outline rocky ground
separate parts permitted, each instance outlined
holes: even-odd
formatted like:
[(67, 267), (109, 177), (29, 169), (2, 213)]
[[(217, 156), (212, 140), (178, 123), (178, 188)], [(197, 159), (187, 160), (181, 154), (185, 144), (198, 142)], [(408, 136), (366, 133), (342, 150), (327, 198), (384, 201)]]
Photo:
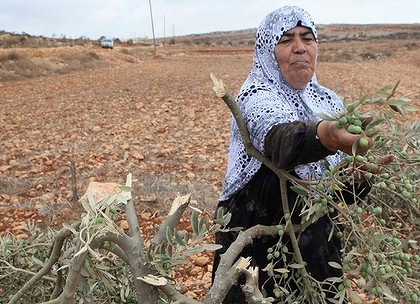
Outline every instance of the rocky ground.
[[(44, 225), (58, 225), (79, 215), (81, 209), (76, 199), (82, 195), (90, 181), (124, 183), (127, 173), (134, 173), (135, 199), (144, 227), (153, 225), (162, 218), (154, 215), (156, 210), (168, 211), (170, 201), (178, 194), (192, 193), (198, 207), (211, 214), (217, 202), (224, 175), (229, 134), (229, 111), (225, 104), (215, 96), (209, 76), (212, 71), (223, 80), (233, 96), (246, 78), (252, 63), (252, 50), (248, 48), (184, 48), (172, 46), (158, 48), (155, 54), (150, 47), (118, 47), (111, 50), (103, 50), (95, 46), (33, 50), (27, 49), (19, 51), (36, 62), (47, 62), (51, 68), (41, 76), (0, 82), (0, 233), (10, 232), (25, 238), (25, 222), (29, 219)], [(344, 99), (357, 99), (361, 92), (371, 94), (382, 84), (394, 85), (400, 80), (398, 94), (410, 97), (418, 108), (420, 55), (417, 41), (391, 41), (342, 43), (334, 42), (321, 44), (317, 76), (320, 83), (337, 91)], [(211, 254), (205, 254), (197, 257), (196, 261), (183, 270), (186, 274), (202, 279), (201, 283), (186, 288), (198, 295), (210, 285)], [(63, 53), (89, 54), (97, 63), (82, 69), (75, 69), (67, 73), (59, 73), (60, 68), (67, 64)], [(418, 121), (418, 111), (409, 114), (401, 120)], [(72, 177), (72, 164), (74, 164), (76, 181)]]

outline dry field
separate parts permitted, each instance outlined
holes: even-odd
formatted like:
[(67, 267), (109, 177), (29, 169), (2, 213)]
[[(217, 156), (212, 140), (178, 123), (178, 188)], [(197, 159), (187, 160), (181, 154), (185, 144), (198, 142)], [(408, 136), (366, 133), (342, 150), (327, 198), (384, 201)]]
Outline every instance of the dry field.
[[(168, 210), (169, 202), (178, 194), (192, 193), (199, 207), (211, 214), (214, 210), (224, 175), (229, 134), (229, 110), (213, 93), (209, 75), (212, 71), (226, 83), (232, 95), (236, 94), (251, 68), (253, 51), (250, 46), (220, 46), (206, 47), (169, 45), (157, 48), (155, 53), (153, 47), (117, 47), (112, 50), (103, 50), (93, 45), (67, 47), (27, 49), (0, 49), (0, 219), (0, 234), (10, 232), (21, 237), (26, 237), (24, 225), (28, 218), (44, 225), (59, 225), (63, 221), (68, 221), (80, 214), (80, 206), (76, 201), (74, 185), (80, 198), (90, 181), (124, 183), (127, 173), (133, 173), (135, 180), (135, 198), (144, 230), (150, 232), (160, 219), (159, 212)], [(420, 93), (419, 75), (420, 65), (419, 40), (395, 40), (382, 40), (321, 43), (317, 75), (319, 82), (335, 90), (344, 98), (351, 100), (359, 97), (360, 93), (371, 94), (382, 84), (394, 85), (400, 80), (398, 95), (410, 97), (418, 108)], [(179, 273), (201, 279), (201, 283), (186, 281), (186, 288), (196, 296), (209, 287), (210, 256), (202, 255)], [(418, 121), (419, 110), (404, 117), (401, 121)], [(71, 177), (71, 163), (76, 169), (76, 183)]]
[[(40, 76), (0, 82), (0, 120), (1, 124), (0, 141), (0, 231), (19, 232), (26, 217), (57, 222), (63, 217), (72, 217), (72, 212), (77, 212), (70, 170), (71, 162), (75, 165), (78, 196), (82, 195), (90, 181), (123, 183), (127, 174), (131, 172), (136, 178), (136, 192), (139, 208), (165, 208), (177, 193), (192, 192), (200, 207), (212, 213), (222, 184), (225, 166), (229, 126), (229, 113), (227, 107), (214, 95), (209, 77), (210, 71), (222, 78), (234, 96), (246, 77), (252, 63), (252, 48), (216, 47), (205, 48), (170, 46), (157, 48), (155, 55), (152, 47), (118, 47), (112, 50), (103, 50), (95, 46), (81, 46), (57, 48), (0, 50), (1, 57), (13, 52), (20, 55), (14, 59), (17, 66), (21, 57), (52, 68)], [(362, 93), (371, 94), (382, 84), (393, 85), (400, 81), (398, 94), (409, 96), (418, 107), (420, 55), (417, 41), (391, 40), (368, 42), (328, 42), (321, 44), (317, 76), (321, 83), (336, 90), (345, 99), (355, 99)], [(74, 58), (84, 58), (85, 68), (74, 68), (62, 72)], [(417, 120), (418, 111), (402, 119)]]

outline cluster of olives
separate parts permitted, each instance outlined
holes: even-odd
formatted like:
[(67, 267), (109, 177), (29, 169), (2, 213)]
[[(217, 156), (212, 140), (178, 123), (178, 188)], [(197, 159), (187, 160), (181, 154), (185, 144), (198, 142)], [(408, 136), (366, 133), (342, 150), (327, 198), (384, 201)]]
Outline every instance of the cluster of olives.
[(285, 227), (282, 225), (278, 225), (277, 228), (278, 230), (278, 234), (280, 238), (277, 244), (273, 247), (271, 247), (267, 249), (267, 260), (270, 260), (277, 259), (280, 257), (281, 253), (286, 254), (290, 251), (289, 250), (288, 247), (284, 244), (282, 243), (281, 239), (285, 233)]
[(364, 149), (368, 148), (369, 142), (367, 137), (373, 137), (377, 132), (375, 128), (371, 128), (367, 125), (366, 127), (363, 123), (363, 117), (359, 117), (354, 114), (345, 114), (337, 118), (336, 123), (336, 128), (344, 128), (350, 133), (357, 135), (361, 135), (358, 141), (359, 146)]
[[(377, 256), (376, 260), (372, 253), (366, 254), (365, 258), (346, 256), (343, 259), (343, 270), (347, 272), (358, 269), (357, 273), (361, 276), (356, 277), (354, 281), (358, 288), (363, 288), (367, 287), (367, 280), (373, 276), (378, 282), (384, 282), (390, 278), (394, 277), (393, 274), (396, 271), (405, 274), (412, 272), (411, 263), (417, 264), (420, 260), (420, 255), (407, 253), (400, 250), (391, 257), (386, 257), (384, 253)], [(379, 286), (374, 286), (369, 289), (369, 294), (373, 296), (381, 296), (384, 294), (382, 288)], [(406, 295), (412, 302), (417, 303), (420, 293), (411, 291)], [(352, 280), (350, 278), (346, 278), (339, 286), (339, 290), (343, 290), (345, 288), (351, 287)], [(388, 241), (392, 242), (396, 237), (391, 237)]]
[(415, 183), (410, 179), (406, 177), (400, 180), (392, 176), (388, 173), (384, 173), (379, 176), (383, 179), (377, 183), (376, 187), (381, 190), (389, 190), (399, 194), (404, 200), (411, 201), (415, 205), (419, 202), (415, 194), (416, 190)]

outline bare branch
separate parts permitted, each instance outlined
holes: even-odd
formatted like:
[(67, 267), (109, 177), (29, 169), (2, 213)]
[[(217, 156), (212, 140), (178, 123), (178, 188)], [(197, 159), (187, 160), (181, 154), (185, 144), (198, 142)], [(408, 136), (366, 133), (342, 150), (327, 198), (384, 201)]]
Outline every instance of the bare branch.
[(60, 303), (65, 304), (70, 304), (74, 302), (73, 297), (77, 289), (80, 282), (81, 272), (85, 259), (90, 251), (86, 250), (76, 257), (75, 261), (71, 266), (66, 281), (63, 291), (58, 299), (60, 299)]
[(169, 297), (169, 299), (175, 302), (175, 301), (179, 301), (180, 303), (191, 304), (200, 304), (201, 302), (195, 300), (185, 296), (174, 289), (170, 284), (166, 284), (166, 285), (157, 287), (161, 290), (161, 291)]
[[(81, 276), (81, 271), (85, 260), (89, 253), (89, 251), (87, 250), (76, 256), (71, 266), (62, 292), (59, 297), (49, 301), (43, 304), (50, 303), (62, 303), (64, 304), (73, 302), (73, 297), (79, 285)], [(131, 239), (126, 238), (119, 234), (112, 232), (107, 233), (107, 234), (99, 236), (95, 236), (91, 241), (90, 246), (92, 249), (97, 248), (98, 245), (106, 241), (113, 242), (122, 246), (123, 246)], [(122, 257), (126, 257), (125, 253), (123, 253)]]
[[(293, 255), (295, 260), (298, 264), (305, 265), (299, 246), (294, 227), (291, 222), (291, 214), (289, 208), (287, 193), (287, 180), (279, 176), (280, 182), (280, 187), (282, 206), (285, 215), (289, 215), (290, 218), (286, 218), (287, 221), (286, 226), (286, 230), (289, 235), (290, 240), (293, 248)], [(310, 276), (307, 271), (305, 266), (299, 269), (302, 275), (304, 286), (305, 286), (304, 291), (311, 299), (310, 303), (315, 303), (312, 301), (313, 289), (310, 280)]]
[(166, 231), (168, 228), (172, 231), (174, 227), (178, 224), (181, 217), (190, 202), (191, 195), (187, 195), (185, 196), (180, 196), (175, 199), (173, 203), (170, 211), (164, 222), (160, 226), (158, 231), (153, 239), (152, 244), (157, 245), (161, 244), (166, 238)]
[[(5, 260), (1, 259), (0, 258), (0, 263), (2, 263), (4, 264), (9, 268), (14, 271), (19, 272), (20, 272), (31, 275), (36, 275), (36, 273), (25, 269), (19, 268), (16, 267), (11, 264)], [(41, 278), (51, 282), (55, 282), (55, 279), (51, 277), (43, 277)], [(6, 274), (8, 275), (1, 276), (4, 277), (9, 275), (11, 274)]]
[[(72, 233), (68, 228), (63, 228), (57, 233), (51, 248), (51, 252), (50, 257), (48, 261), (35, 276), (34, 276), (10, 299), (9, 304), (17, 303), (17, 302), (23, 295), (26, 292), (39, 280), (47, 273), (51, 270), (52, 266), (57, 262), (61, 254), (62, 247), (66, 238), (72, 235)], [(76, 229), (81, 223), (76, 223), (71, 226)]]
[(129, 264), (129, 262), (128, 258), (126, 254), (118, 245), (114, 244), (112, 244), (110, 248), (108, 250), (123, 260), (125, 263)]
[[(228, 106), (232, 113), (238, 126), (246, 151), (248, 155), (255, 158), (260, 161), (274, 172), (278, 177), (280, 181), (281, 195), (282, 206), (284, 214), (290, 215), (289, 205), (287, 195), (287, 180), (291, 180), (298, 182), (296, 178), (290, 175), (287, 171), (277, 168), (270, 159), (266, 157), (258, 150), (253, 147), (247, 127), (246, 123), (238, 106), (231, 97), (226, 90), (223, 82), (218, 80), (212, 73), (211, 78), (214, 84), (214, 91), (216, 92), (217, 96), (222, 98)], [(297, 263), (305, 265), (299, 248), (296, 233), (292, 224), (288, 219), (288, 223), (286, 229), (290, 237), (294, 253), (294, 257)], [(312, 292), (312, 287), (310, 283), (309, 276), (305, 267), (300, 270), (302, 272), (303, 280), (305, 286), (305, 290), (311, 298)], [(304, 228), (302, 225), (300, 228)]]
[[(135, 254), (143, 259), (144, 257), (143, 250), (144, 252), (144, 246), (143, 239), (141, 235), (140, 230), (139, 223), (133, 200), (130, 192), (126, 193), (128, 200), (125, 209), (125, 213), (129, 228), (129, 233), (128, 233), (131, 238), (131, 242), (134, 250), (136, 250)], [(130, 173), (127, 177), (126, 186), (132, 188), (132, 178)]]
[(61, 294), (61, 290), (64, 280), (63, 273), (62, 269), (59, 268), (57, 272), (57, 277), (55, 283), (54, 289), (50, 297), (50, 300), (56, 299)]
[(259, 288), (258, 282), (259, 278), (259, 276), (258, 267), (248, 267), (250, 268), (243, 269), (242, 268), (241, 273), (245, 275), (246, 281), (246, 282), (243, 287), (242, 285), (242, 290), (244, 293), (248, 304), (256, 304), (261, 303), (261, 300), (265, 298), (264, 297)]
[(258, 236), (267, 235), (275, 236), (279, 229), (275, 226), (270, 226), (256, 225), (244, 231), (240, 231), (237, 238), (230, 246), (225, 253), (221, 255), (221, 259), (214, 278), (214, 283), (206, 297), (204, 303), (221, 303), (226, 296), (229, 290), (234, 284), (239, 274), (234, 264), (235, 261), (244, 247), (252, 243), (254, 238)]
[(237, 104), (227, 91), (222, 81), (216, 78), (216, 77), (212, 72), (210, 76), (214, 85), (213, 89), (216, 93), (217, 96), (221, 98), (226, 104), (229, 108), (238, 126), (239, 131), (245, 148), (248, 155), (255, 158), (263, 163), (280, 177), (284, 177), (299, 183), (305, 184), (306, 182), (296, 178), (286, 171), (278, 168), (265, 156), (257, 149), (252, 145), (246, 123), (243, 117), (242, 113)]
[(137, 280), (140, 280), (150, 285), (155, 286), (168, 296), (170, 300), (175, 301), (180, 301), (181, 303), (192, 304), (197, 304), (202, 303), (195, 300), (189, 298), (180, 293), (174, 289), (173, 289), (171, 285), (169, 284), (167, 279), (163, 277), (151, 275), (141, 277), (137, 277)]
[(76, 203), (78, 202), (77, 183), (76, 172), (76, 168), (74, 160), (71, 160), (70, 167), (71, 179), (72, 193), (72, 197), (71, 201), (74, 203)]

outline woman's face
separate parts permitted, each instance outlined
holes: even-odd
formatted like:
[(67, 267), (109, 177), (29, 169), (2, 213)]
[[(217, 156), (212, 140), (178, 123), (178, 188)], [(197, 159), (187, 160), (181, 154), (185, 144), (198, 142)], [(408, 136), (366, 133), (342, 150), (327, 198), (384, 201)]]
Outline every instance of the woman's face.
[(316, 41), (312, 32), (310, 29), (302, 26), (296, 26), (296, 27), (284, 33), (275, 48), (275, 55), (282, 74), (285, 80), (295, 89), (302, 89), (307, 85), (314, 74), (316, 65), (317, 54), (318, 50)]

